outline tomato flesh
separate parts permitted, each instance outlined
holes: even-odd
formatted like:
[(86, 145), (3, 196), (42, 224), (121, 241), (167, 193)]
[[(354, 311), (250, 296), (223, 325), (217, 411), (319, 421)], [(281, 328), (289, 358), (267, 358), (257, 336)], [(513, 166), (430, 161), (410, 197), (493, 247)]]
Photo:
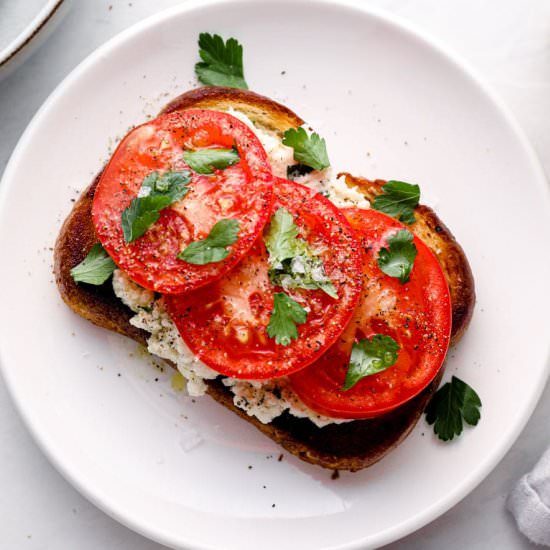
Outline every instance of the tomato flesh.
[(273, 294), (284, 290), (272, 284), (269, 278), (268, 252), (261, 236), (243, 261), (223, 278), (207, 286), (183, 295), (165, 297), (165, 303), (184, 340), (197, 357), (210, 367), (227, 376), (246, 379), (268, 379), (283, 376), (303, 368), (318, 358), (336, 340), (351, 317), (360, 295), (362, 255), (355, 235), (346, 219), (332, 203), (313, 190), (293, 182), (277, 179), (275, 187), (276, 199), (274, 211), (283, 206), (291, 213), (300, 229), (300, 234), (321, 257), (326, 273), (336, 288), (338, 299), (332, 298), (321, 290), (292, 289), (284, 291), (308, 311), (306, 323), (297, 326), (298, 338), (285, 347), (268, 336), (267, 329), (274, 301)]
[[(121, 142), (102, 174), (95, 193), (92, 211), (93, 222), (100, 241), (114, 261), (136, 282), (146, 288), (163, 293), (179, 293), (202, 286), (221, 276), (237, 264), (251, 247), (268, 219), (273, 203), (273, 191), (271, 169), (263, 147), (251, 130), (239, 120), (226, 113), (195, 109), (163, 115), (132, 130)], [(140, 237), (129, 244), (124, 241), (121, 219), (122, 213), (137, 195), (144, 177), (152, 173), (188, 169), (182, 157), (183, 150), (206, 148), (228, 148), (237, 147), (241, 159), (238, 163), (223, 170), (217, 170), (211, 175), (201, 175), (193, 172), (187, 195), (181, 200), (162, 210), (159, 219)], [(192, 242), (206, 237), (215, 223), (221, 219), (237, 219), (239, 223), (238, 240), (228, 248), (230, 253), (224, 261), (195, 266), (176, 257)]]
[[(415, 236), (414, 241), (418, 251), (409, 281), (402, 285), (398, 279), (385, 275), (376, 263), (380, 247), (386, 247), (388, 238), (404, 227), (400, 222), (380, 212), (355, 208), (342, 210), (358, 235), (365, 253), (363, 290), (361, 298), (350, 322), (338, 340), (318, 361), (290, 377), (292, 388), (308, 406), (319, 413), (338, 418), (367, 418), (377, 416), (394, 409), (417, 395), (433, 380), (443, 363), (449, 345), (451, 326), (451, 303), (449, 289), (443, 272), (436, 258), (424, 243)], [(353, 344), (364, 338), (370, 338), (376, 334), (388, 335), (398, 342), (400, 349), (397, 362), (384, 371), (364, 378), (349, 390), (342, 389), (348, 368)]]

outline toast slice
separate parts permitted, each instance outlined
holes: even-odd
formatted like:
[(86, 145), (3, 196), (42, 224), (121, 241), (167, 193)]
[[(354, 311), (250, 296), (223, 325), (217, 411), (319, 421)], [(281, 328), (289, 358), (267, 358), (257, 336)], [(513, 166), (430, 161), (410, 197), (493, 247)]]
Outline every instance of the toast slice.
[[(318, 429), (309, 419), (296, 418), (286, 412), (267, 425), (233, 405), (233, 393), (218, 379), (207, 381), (209, 395), (301, 459), (330, 469), (356, 471), (375, 463), (404, 439), (415, 425), (440, 382), (443, 368), (422, 393), (396, 410), (377, 418), (330, 425)], [(62, 226), (54, 250), (54, 272), (60, 293), (66, 304), (78, 314), (99, 326), (129, 337), (141, 344), (146, 344), (148, 333), (131, 325), (128, 320), (135, 314), (114, 295), (110, 281), (99, 287), (84, 284), (76, 285), (69, 271), (83, 260), (97, 239), (91, 217), (91, 207), (99, 175), (80, 197)], [(415, 211), (417, 221), (409, 227), (435, 252), (440, 262), (450, 287), (452, 303), (452, 344), (456, 343), (464, 333), (472, 316), (475, 299), (474, 281), (466, 256), (449, 230), (429, 207), (419, 205)], [(245, 114), (260, 128), (271, 131), (281, 137), (288, 128), (301, 126), (304, 122), (289, 109), (267, 98), (249, 91), (216, 87), (206, 87), (190, 91), (174, 99), (163, 109), (162, 113), (192, 108), (203, 108), (223, 111), (232, 108)], [(372, 181), (343, 173), (346, 183), (357, 186), (366, 197), (371, 200), (382, 191), (383, 180)]]

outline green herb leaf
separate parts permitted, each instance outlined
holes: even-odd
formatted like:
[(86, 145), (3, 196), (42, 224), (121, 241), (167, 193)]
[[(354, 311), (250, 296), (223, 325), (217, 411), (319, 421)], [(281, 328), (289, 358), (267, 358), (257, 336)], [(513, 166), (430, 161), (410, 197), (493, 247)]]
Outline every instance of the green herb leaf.
[(292, 128), (287, 130), (284, 134), (283, 139), (283, 144), (294, 149), (294, 160), (300, 163), (310, 167), (316, 170), (322, 170), (330, 166), (330, 162), (327, 153), (325, 140), (314, 132), (310, 137), (302, 126), (296, 129)]
[(348, 390), (354, 386), (357, 382), (366, 377), (383, 371), (396, 363), (400, 347), (394, 339), (386, 335), (376, 334), (371, 339), (365, 338), (353, 344), (349, 365), (344, 384), (342, 390)]
[(296, 325), (305, 323), (307, 316), (306, 310), (294, 300), (284, 293), (274, 293), (274, 304), (267, 330), (269, 337), (275, 339), (276, 344), (286, 346), (298, 338), (298, 333)]
[(463, 422), (473, 426), (477, 425), (480, 418), (480, 413), (479, 409), (482, 405), (480, 398), (470, 386), (458, 378), (453, 376), (450, 382), (445, 383), (435, 394), (425, 410), (426, 420), (430, 425), (434, 424), (434, 432), (442, 441), (448, 441), (461, 434), (463, 429)]
[(168, 171), (162, 174), (154, 172), (145, 177), (142, 183), (142, 186), (137, 197), (148, 197), (157, 199), (159, 203), (164, 202), (171, 204), (180, 200), (187, 194), (188, 190), (187, 185), (190, 181), (191, 173), (187, 170), (182, 170), (178, 171)]
[(270, 222), (264, 235), (264, 242), (269, 253), (270, 263), (274, 265), (278, 264), (297, 255), (303, 254), (307, 245), (305, 241), (297, 238), (299, 232), (299, 228), (294, 222), (292, 214), (286, 208), (279, 208), (272, 216)]
[(284, 208), (279, 208), (272, 217), (264, 235), (264, 242), (268, 251), (270, 267), (269, 274), (272, 283), (285, 289), (300, 288), (311, 290), (320, 289), (333, 298), (337, 299), (338, 295), (334, 286), (326, 274), (323, 263), (320, 257), (314, 255), (307, 241), (298, 237), (299, 229), (289, 211)]
[(201, 33), (198, 40), (199, 50), (199, 54), (202, 61), (195, 65), (195, 71), (198, 78), (203, 84), (217, 86), (225, 86), (234, 88), (249, 89), (244, 78), (243, 65), (243, 49), (241, 44), (234, 38), (230, 38), (224, 43), (223, 38), (217, 34)]
[(235, 147), (231, 149), (203, 149), (192, 151), (184, 151), (183, 156), (185, 162), (189, 165), (191, 169), (200, 174), (212, 174), (216, 168), (222, 170), (239, 162), (240, 158), (237, 150)]
[(399, 231), (394, 235), (386, 240), (390, 249), (384, 248), (380, 249), (377, 262), (381, 270), (386, 274), (392, 277), (398, 278), (402, 284), (408, 282), (417, 253), (417, 249), (413, 241), (413, 234), (409, 231), (405, 229)]
[(149, 227), (159, 219), (160, 215), (160, 209), (156, 208), (150, 201), (134, 198), (129, 207), (122, 212), (122, 225), (125, 242), (130, 243), (142, 236)]
[(190, 173), (187, 169), (180, 171), (171, 171), (160, 174), (155, 171), (144, 178), (137, 197), (132, 200), (129, 207), (122, 212), (122, 226), (125, 242), (130, 243), (142, 236), (149, 227), (158, 220), (162, 209), (182, 199), (188, 192), (187, 184), (190, 180)]
[(84, 260), (75, 267), (71, 269), (70, 274), (75, 282), (81, 282), (96, 285), (101, 285), (111, 276), (116, 266), (114, 262), (104, 249), (100, 243), (96, 243), (91, 249)]
[(387, 182), (382, 188), (383, 194), (376, 196), (372, 205), (373, 209), (383, 212), (407, 224), (415, 223), (414, 208), (419, 204), (420, 194), (420, 189), (418, 185), (393, 180)]
[(197, 265), (202, 265), (221, 261), (229, 255), (228, 246), (233, 244), (238, 240), (239, 222), (235, 219), (222, 219), (215, 224), (206, 238), (189, 244), (177, 257), (189, 263)]

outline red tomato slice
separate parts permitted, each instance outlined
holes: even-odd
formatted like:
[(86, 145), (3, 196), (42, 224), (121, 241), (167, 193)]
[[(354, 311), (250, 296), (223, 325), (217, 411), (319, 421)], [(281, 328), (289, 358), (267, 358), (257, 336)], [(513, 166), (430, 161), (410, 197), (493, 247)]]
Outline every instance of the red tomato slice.
[[(350, 208), (343, 211), (358, 235), (366, 252), (364, 267), (364, 283), (362, 296), (353, 317), (338, 341), (315, 363), (290, 377), (292, 388), (309, 407), (322, 414), (338, 418), (367, 418), (377, 416), (396, 408), (422, 391), (433, 379), (443, 364), (449, 344), (451, 327), (451, 303), (449, 289), (443, 272), (436, 258), (424, 243), (415, 236), (414, 241), (418, 251), (409, 281), (402, 285), (398, 279), (385, 275), (376, 263), (380, 247), (386, 247), (388, 238), (404, 227), (400, 222), (378, 211)], [(364, 378), (349, 390), (342, 390), (348, 367), (353, 343), (376, 334), (388, 335), (398, 342), (400, 349), (397, 362), (384, 371)]]
[[(92, 212), (94, 224), (101, 243), (117, 264), (136, 282), (146, 288), (164, 293), (179, 293), (202, 286), (221, 276), (239, 262), (254, 243), (270, 215), (273, 201), (272, 175), (268, 160), (261, 144), (251, 130), (239, 120), (227, 114), (209, 110), (188, 110), (163, 115), (134, 129), (123, 139), (103, 172), (95, 193)], [(181, 200), (162, 210), (159, 219), (140, 237), (129, 244), (124, 241), (121, 220), (122, 213), (137, 195), (144, 177), (156, 171), (160, 173), (187, 168), (182, 156), (182, 151), (202, 148), (237, 148), (240, 158), (238, 163), (223, 170), (216, 170), (212, 176), (193, 173), (187, 195)], [(202, 265), (194, 265), (176, 257), (192, 242), (206, 237), (215, 223), (221, 219), (238, 219), (240, 226), (237, 241), (229, 247), (230, 253), (224, 261)]]
[(300, 237), (307, 241), (322, 259), (326, 273), (336, 288), (338, 299), (332, 298), (321, 290), (292, 289), (285, 292), (308, 311), (306, 323), (297, 326), (299, 338), (284, 347), (268, 336), (267, 329), (273, 307), (275, 292), (281, 292), (282, 288), (273, 286), (268, 275), (268, 254), (261, 236), (243, 261), (224, 278), (198, 290), (178, 296), (166, 297), (167, 308), (189, 348), (206, 364), (226, 376), (248, 379), (267, 379), (282, 376), (303, 368), (319, 357), (336, 340), (351, 317), (360, 296), (362, 258), (359, 244), (347, 220), (332, 203), (310, 188), (288, 181), (276, 179), (276, 200), (274, 211), (283, 206), (291, 213), (300, 229)]

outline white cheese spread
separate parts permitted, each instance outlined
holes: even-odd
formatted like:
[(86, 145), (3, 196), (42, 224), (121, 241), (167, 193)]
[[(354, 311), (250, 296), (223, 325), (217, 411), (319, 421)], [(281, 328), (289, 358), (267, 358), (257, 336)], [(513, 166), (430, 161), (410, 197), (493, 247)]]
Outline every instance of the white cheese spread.
[[(293, 179), (298, 183), (308, 186), (327, 196), (339, 208), (354, 206), (361, 208), (370, 208), (370, 203), (356, 187), (349, 187), (342, 178), (338, 178), (331, 166), (322, 171), (316, 170)], [(283, 178), (287, 178), (287, 167), (297, 163), (293, 158), (293, 148), (283, 145), (281, 138), (274, 132), (258, 128), (244, 113), (230, 108), (227, 112), (240, 120), (253, 130), (265, 149), (274, 175)], [(310, 129), (304, 126), (305, 132), (311, 133)]]
[(273, 175), (283, 178), (287, 178), (287, 167), (294, 164), (293, 155), (293, 149), (284, 145), (280, 137), (274, 132), (257, 128), (251, 120), (242, 112), (230, 108), (227, 112), (248, 126), (256, 135), (262, 144), (270, 162)]
[(321, 415), (312, 410), (304, 404), (294, 392), (285, 378), (268, 381), (260, 381), (240, 380), (232, 378), (224, 378), (223, 382), (234, 394), (234, 405), (246, 411), (249, 416), (254, 416), (266, 425), (286, 410), (292, 415), (299, 418), (307, 418), (318, 427), (323, 427), (329, 424), (336, 424), (350, 422), (346, 419), (337, 419)]
[(114, 293), (123, 303), (133, 311), (137, 313), (142, 309), (150, 307), (154, 299), (154, 293), (140, 286), (134, 282), (120, 269), (116, 269), (113, 273), (112, 282)]
[[(154, 300), (154, 294), (138, 286), (122, 271), (116, 269), (113, 275), (113, 288), (117, 297), (137, 314), (129, 320), (131, 324), (150, 333), (147, 343), (149, 352), (163, 359), (167, 359), (176, 365), (178, 370), (187, 380), (187, 393), (192, 396), (200, 396), (206, 393), (207, 386), (205, 380), (215, 379), (219, 374), (196, 358), (184, 341), (175, 325), (163, 306), (162, 299)], [(268, 423), (287, 410), (293, 415), (300, 418), (308, 418), (319, 427), (332, 423), (346, 422), (344, 420), (328, 418), (318, 414), (305, 406), (289, 387), (287, 380), (283, 378), (266, 382), (224, 378), (223, 382), (234, 394), (234, 402), (236, 406), (246, 411), (250, 416), (254, 416), (264, 423)]]
[(149, 310), (143, 309), (129, 321), (135, 327), (143, 329), (151, 334), (147, 341), (147, 348), (149, 352), (161, 358), (166, 359), (175, 364), (178, 370), (187, 379), (187, 393), (192, 396), (200, 396), (205, 394), (207, 387), (205, 381), (216, 378), (219, 374), (202, 363), (189, 349), (180, 335), (178, 330), (163, 306), (161, 300), (156, 300)]
[[(113, 288), (116, 296), (128, 307), (137, 314), (129, 320), (131, 324), (150, 333), (147, 343), (149, 352), (159, 357), (174, 362), (179, 372), (187, 379), (187, 392), (192, 396), (199, 396), (205, 394), (207, 387), (205, 380), (215, 379), (219, 374), (197, 359), (185, 343), (163, 305), (162, 300), (155, 300), (154, 293), (143, 288), (136, 284), (122, 271), (118, 269), (113, 272)], [(282, 378), (266, 381), (243, 380), (224, 377), (223, 382), (234, 394), (233, 400), (235, 405), (266, 424), (286, 411), (297, 418), (308, 418), (319, 428), (328, 424), (348, 422), (349, 420), (332, 418), (320, 415), (305, 405), (292, 390), (286, 378)], [(322, 171), (313, 171), (295, 179), (296, 182), (309, 186), (326, 195), (338, 207), (356, 206), (360, 208), (369, 208), (370, 204), (357, 188), (348, 186), (342, 179), (337, 177), (330, 167)], [(282, 140), (276, 133), (256, 127), (252, 121), (243, 113), (230, 108), (228, 112), (243, 122), (253, 130), (262, 144), (268, 156), (274, 175), (283, 178), (287, 177), (287, 167), (296, 163), (293, 158), (293, 149), (282, 144)]]

